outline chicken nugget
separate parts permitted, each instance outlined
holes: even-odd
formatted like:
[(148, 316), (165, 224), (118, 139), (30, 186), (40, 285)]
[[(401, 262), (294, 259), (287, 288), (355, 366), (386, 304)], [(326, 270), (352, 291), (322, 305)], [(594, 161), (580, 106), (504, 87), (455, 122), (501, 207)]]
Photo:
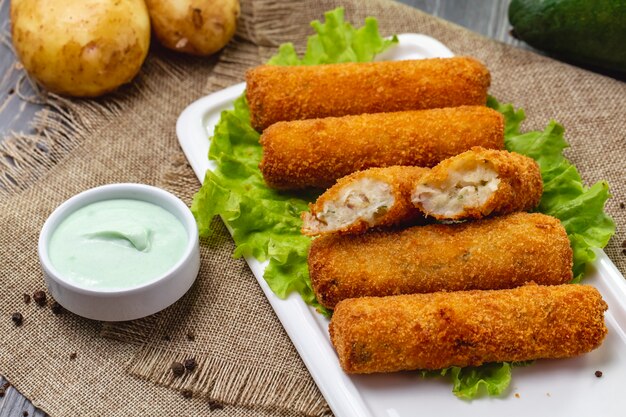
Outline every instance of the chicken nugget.
[(458, 220), (505, 214), (517, 211), (529, 211), (539, 204), (543, 190), (543, 183), (539, 167), (533, 159), (523, 155), (502, 150), (493, 150), (476, 147), (470, 150), (441, 162), (416, 182), (412, 197), (413, 203), (425, 213), (437, 219)]
[(519, 212), (509, 215), (456, 224), (436, 224), (417, 226), (402, 230), (374, 231), (359, 235), (324, 235), (313, 240), (308, 254), (308, 264), (312, 286), (318, 301), (324, 306), (332, 309), (340, 301), (348, 298), (445, 291), (500, 289), (517, 287), (531, 281), (544, 285), (555, 285), (569, 282), (572, 278), (573, 255), (566, 232), (558, 219), (543, 214)]
[(310, 187), (329, 188), (336, 180), (354, 172), (374, 167), (386, 167), (396, 165), (431, 167), (443, 160), (468, 150), (475, 146), (493, 149), (504, 149), (504, 118), (498, 111), (482, 106), (462, 106), (464, 107), (361, 115), (277, 123), (265, 130), (260, 139), (264, 151), (259, 167), (267, 184), (271, 187), (279, 189), (296, 189)]
[(354, 173), (342, 178), (332, 187), (320, 196), (314, 204), (309, 204), (309, 212), (302, 212), (303, 225), (302, 230), (303, 234), (310, 236), (337, 232), (348, 233), (359, 233), (373, 227), (405, 224), (425, 219), (420, 210), (411, 203), (411, 194), (415, 184), (421, 176), (428, 172), (427, 168), (408, 166), (393, 166), (384, 168), (374, 168)]
[(573, 285), (551, 286), (528, 285), (508, 290), (447, 292), (381, 297), (369, 297), (345, 300), (338, 304), (329, 327), (331, 340), (337, 352), (341, 366), (346, 373), (371, 373), (421, 369), (433, 370), (456, 366), (475, 366), (491, 362), (534, 360), (544, 358), (566, 358), (589, 352), (600, 346), (607, 332), (603, 316), (608, 307), (596, 289), (589, 285)]
[(326, 64), (311, 66), (282, 66), (262, 65), (246, 72), (246, 95), (250, 110), (252, 127), (260, 131), (277, 122), (369, 113), (389, 112), (470, 105), (485, 105), (490, 81), (490, 74), (486, 67), (474, 58), (466, 57), (456, 57), (386, 62)]

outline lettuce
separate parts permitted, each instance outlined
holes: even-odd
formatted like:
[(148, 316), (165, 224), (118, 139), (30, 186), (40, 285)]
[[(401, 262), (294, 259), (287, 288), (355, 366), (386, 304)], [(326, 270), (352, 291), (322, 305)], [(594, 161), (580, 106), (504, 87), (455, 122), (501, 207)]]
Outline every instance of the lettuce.
[[(244, 95), (235, 101), (233, 110), (223, 111), (214, 133), (208, 157), (217, 163), (215, 171), (207, 171), (203, 185), (194, 197), (192, 208), (201, 236), (209, 236), (211, 220), (219, 214), (232, 232), (236, 247), (234, 257), (250, 256), (260, 261), (268, 261), (264, 276), (267, 283), (277, 296), (283, 298), (295, 291), (309, 304), (327, 316), (331, 314), (318, 304), (312, 290), (307, 267), (307, 254), (311, 239), (300, 234), (301, 223), (300, 214), (317, 196), (309, 192), (289, 193), (273, 190), (267, 187), (258, 168), (262, 153), (258, 133), (251, 127), (248, 107)], [(577, 169), (564, 158), (562, 152), (568, 146), (563, 137), (563, 127), (552, 121), (543, 132), (521, 133), (520, 127), (525, 117), (523, 110), (516, 110), (510, 105), (503, 105), (490, 97), (487, 105), (505, 114), (505, 148), (533, 157), (539, 163), (544, 184), (544, 193), (538, 210), (559, 218), (567, 230), (574, 253), (574, 272), (576, 281), (580, 280), (586, 264), (596, 258), (593, 249), (605, 246), (615, 229), (614, 223), (603, 211), (604, 204), (609, 195), (607, 182), (599, 182), (589, 188), (584, 187)], [(371, 61), (375, 55), (397, 42), (396, 38), (387, 41), (379, 35), (376, 20), (368, 17), (363, 28), (356, 29), (344, 21), (343, 8), (325, 13), (326, 23), (316, 21), (311, 24), (317, 33), (309, 38), (304, 57), (299, 58), (292, 44), (282, 44), (277, 54), (268, 61), (270, 65), (308, 65), (326, 63)], [(500, 395), (505, 391), (511, 381), (511, 368), (517, 364), (500, 363), (466, 368), (451, 367), (431, 374), (449, 376), (453, 385), (453, 391), (459, 398), (474, 398), (484, 389), (488, 395)]]
[(493, 364), (486, 364), (479, 367), (464, 367), (466, 368), (454, 367), (448, 368), (450, 373), (453, 384), (453, 393), (460, 398), (469, 399), (475, 398), (479, 394), (482, 386), (490, 396), (497, 396), (502, 394), (509, 386), (511, 379), (511, 366), (508, 362)]
[(359, 29), (355, 29), (348, 23), (344, 21), (344, 8), (338, 8), (325, 14), (325, 24), (315, 20), (310, 24), (318, 34), (310, 36), (307, 41), (307, 49), (302, 59), (299, 59), (292, 43), (287, 43), (280, 45), (278, 53), (269, 60), (267, 64), (276, 65), (312, 65), (332, 63), (357, 62), (371, 62), (376, 55), (399, 41), (395, 35), (390, 40), (382, 38), (379, 33), (377, 19), (370, 17), (365, 18), (365, 25)]
[(574, 253), (573, 282), (580, 282), (587, 264), (595, 259), (594, 248), (604, 248), (615, 231), (615, 223), (604, 211), (605, 202), (610, 196), (607, 181), (600, 181), (588, 188), (584, 186), (578, 170), (562, 154), (568, 145), (564, 138), (564, 127), (552, 120), (544, 130), (521, 133), (520, 126), (525, 118), (523, 110), (515, 110), (511, 104), (502, 105), (494, 97), (489, 97), (487, 105), (503, 114), (505, 118), (505, 146), (507, 150), (523, 154), (536, 160), (539, 165), (544, 185), (544, 191), (537, 211), (556, 217), (561, 221), (568, 235)]

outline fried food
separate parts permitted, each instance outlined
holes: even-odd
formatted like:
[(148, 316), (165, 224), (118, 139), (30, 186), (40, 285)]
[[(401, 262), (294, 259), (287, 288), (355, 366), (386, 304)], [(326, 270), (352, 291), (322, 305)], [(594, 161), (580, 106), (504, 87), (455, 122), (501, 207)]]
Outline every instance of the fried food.
[(468, 151), (441, 162), (417, 181), (412, 196), (412, 201), (426, 214), (439, 219), (458, 220), (505, 214), (517, 211), (529, 211), (539, 204), (543, 190), (543, 183), (539, 167), (533, 159), (523, 155), (502, 150), (493, 150), (476, 147)]
[(454, 366), (475, 366), (490, 362), (533, 360), (543, 358), (566, 358), (590, 352), (601, 344), (607, 332), (603, 317), (607, 306), (596, 289), (586, 285), (569, 285), (549, 286), (527, 285), (513, 290), (446, 292), (382, 297), (370, 297), (346, 300), (338, 304), (331, 321), (329, 331), (343, 370), (348, 373), (370, 373), (420, 369), (433, 370)]
[(493, 149), (503, 149), (504, 119), (499, 112), (483, 106), (464, 106), (463, 107), (387, 113), (367, 114), (352, 116), (276, 123), (264, 131), (260, 140), (263, 147), (263, 156), (259, 167), (267, 184), (271, 187), (279, 189), (294, 189), (310, 187), (329, 188), (336, 180), (354, 172), (374, 167), (386, 167), (396, 165), (431, 167), (443, 160), (477, 146)]
[(310, 212), (302, 212), (303, 225), (302, 230), (303, 234), (311, 236), (336, 232), (351, 233), (359, 233), (376, 226), (388, 226), (406, 224), (425, 219), (421, 212), (411, 203), (411, 194), (415, 184), (421, 176), (430, 171), (426, 168), (407, 166), (393, 166), (384, 168), (374, 168), (354, 173), (342, 178), (332, 187), (320, 196), (314, 204), (309, 204)]
[(490, 79), (489, 71), (481, 62), (469, 57), (456, 57), (386, 62), (326, 64), (313, 66), (278, 66), (264, 65), (249, 70), (246, 74), (246, 95), (250, 110), (252, 127), (260, 131), (277, 122), (359, 114), (460, 106), (465, 105), (485, 105)]
[(332, 309), (340, 300), (357, 297), (481, 289), (501, 289), (517, 287), (531, 281), (544, 285), (564, 284), (572, 279), (572, 252), (566, 232), (558, 219), (539, 213), (516, 213), (508, 215), (458, 224), (436, 224), (417, 226), (402, 230), (369, 232), (361, 235), (326, 235), (313, 240), (308, 257), (309, 271), (313, 289), (318, 301), (324, 306)]
[(376, 226), (388, 226), (405, 224), (421, 217), (420, 212), (438, 219), (456, 220), (506, 214), (517, 211), (527, 211), (537, 206), (542, 194), (543, 184), (538, 165), (534, 160), (522, 155), (502, 150), (492, 150), (475, 147), (468, 151), (443, 161), (431, 170), (408, 166), (396, 166), (385, 168), (373, 168), (351, 174), (341, 179), (309, 206), (310, 212), (302, 214), (303, 224), (302, 233), (311, 236), (336, 232), (349, 233), (359, 233)]

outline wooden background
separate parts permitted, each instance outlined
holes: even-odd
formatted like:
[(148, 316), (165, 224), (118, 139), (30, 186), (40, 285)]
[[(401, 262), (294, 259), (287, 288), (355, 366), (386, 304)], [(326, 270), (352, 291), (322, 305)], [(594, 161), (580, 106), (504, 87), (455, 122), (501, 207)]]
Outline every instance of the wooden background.
[[(35, 113), (40, 107), (33, 89), (28, 80), (23, 77), (23, 71), (16, 61), (10, 42), (9, 0), (0, 0), (0, 142), (10, 132), (30, 132), (29, 124)], [(507, 11), (510, 0), (401, 0), (401, 2), (412, 6), (431, 14), (453, 22), (484, 35), (519, 47), (531, 49), (509, 35), (510, 26), (507, 17)], [(0, 400), (0, 417), (16, 417), (24, 415), (42, 417), (46, 415), (40, 410), (36, 410), (33, 405), (11, 386)], [(0, 385), (4, 383), (4, 379), (0, 376)], [(1, 319), (10, 320), (9, 316)]]

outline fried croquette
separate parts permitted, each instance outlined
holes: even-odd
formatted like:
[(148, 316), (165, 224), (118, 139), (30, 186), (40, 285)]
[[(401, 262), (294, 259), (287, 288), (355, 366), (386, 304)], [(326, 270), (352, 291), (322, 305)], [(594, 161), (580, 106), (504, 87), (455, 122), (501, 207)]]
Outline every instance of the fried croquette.
[(386, 62), (329, 64), (310, 66), (282, 66), (262, 65), (246, 72), (246, 95), (250, 110), (252, 127), (260, 131), (277, 122), (369, 113), (389, 112), (470, 105), (485, 105), (491, 78), (488, 69), (476, 59), (468, 57), (456, 57)]
[(332, 317), (329, 329), (332, 343), (336, 349), (342, 369), (348, 373), (371, 373), (421, 369), (434, 370), (454, 366), (475, 366), (490, 362), (523, 361), (544, 358), (566, 358), (590, 352), (601, 344), (607, 332), (603, 317), (607, 307), (596, 288), (586, 285), (568, 285), (553, 286), (528, 285), (508, 290), (444, 292), (383, 297), (369, 297), (345, 300), (339, 303)]
[(374, 231), (359, 235), (324, 235), (313, 240), (308, 254), (308, 265), (312, 286), (318, 301), (324, 306), (332, 309), (340, 301), (347, 298), (447, 291), (501, 289), (517, 287), (531, 281), (544, 285), (564, 284), (572, 279), (572, 252), (566, 232), (558, 219), (542, 214), (524, 212), (463, 223), (416, 226), (402, 230)]
[(425, 220), (420, 210), (413, 205), (410, 197), (415, 184), (421, 176), (428, 172), (427, 168), (408, 166), (393, 166), (384, 168), (374, 168), (354, 173), (340, 179), (337, 183), (318, 198), (315, 204), (309, 204), (309, 212), (302, 212), (303, 225), (302, 230), (303, 234), (311, 236), (336, 232), (347, 233), (359, 233), (376, 226), (384, 226), (401, 225)]
[(533, 159), (523, 155), (502, 150), (493, 150), (476, 147), (470, 150), (441, 162), (417, 181), (412, 196), (412, 202), (426, 214), (438, 219), (457, 220), (484, 217), (490, 215), (500, 215), (518, 211), (528, 211), (538, 206), (543, 190), (543, 183), (539, 167)]
[(361, 115), (277, 123), (265, 130), (260, 139), (263, 149), (262, 160), (259, 167), (267, 184), (271, 187), (279, 189), (296, 189), (310, 187), (329, 188), (336, 180), (354, 172), (374, 167), (386, 167), (396, 165), (431, 167), (443, 160), (477, 146), (493, 149), (503, 149), (504, 118), (498, 111), (482, 106), (462, 106), (464, 107)]

